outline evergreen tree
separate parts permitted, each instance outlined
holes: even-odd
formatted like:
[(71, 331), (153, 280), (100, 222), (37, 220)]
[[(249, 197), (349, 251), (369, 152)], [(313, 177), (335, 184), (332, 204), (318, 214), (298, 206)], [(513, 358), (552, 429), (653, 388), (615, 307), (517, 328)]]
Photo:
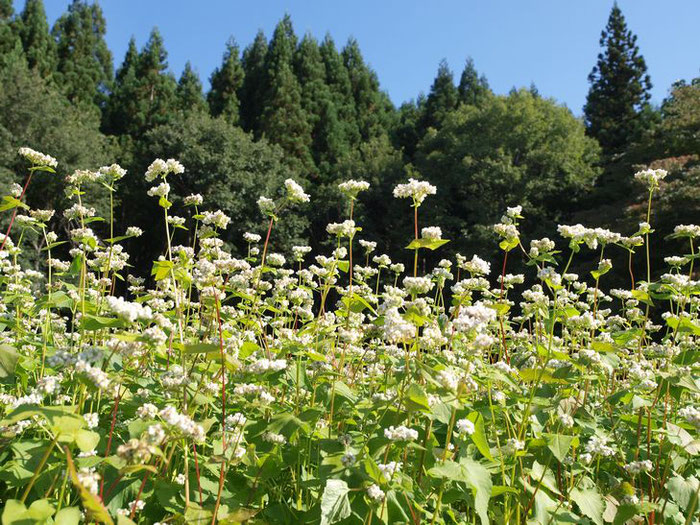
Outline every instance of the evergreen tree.
[(292, 165), (301, 168), (307, 173), (314, 171), (314, 165), (310, 149), (312, 139), (307, 114), (302, 105), (301, 88), (293, 70), (293, 57), (297, 40), (293, 30), (290, 17), (286, 15), (276, 26), (265, 61), (265, 78), (264, 85), (266, 89), (263, 100), (264, 110), (259, 128), (262, 135), (272, 142), (277, 144), (292, 157)]
[(484, 75), (479, 76), (474, 64), (473, 58), (468, 58), (464, 69), (461, 75), (458, 90), (458, 96), (460, 103), (471, 105), (478, 105), (488, 96), (492, 94), (486, 78)]
[(114, 88), (107, 102), (103, 117), (103, 129), (106, 133), (119, 135), (127, 132), (138, 111), (137, 99), (133, 96), (136, 90), (137, 81), (136, 70), (138, 59), (138, 51), (133, 36), (129, 42), (123, 62), (116, 71)]
[(25, 6), (17, 22), (19, 35), (23, 46), (28, 66), (36, 69), (43, 78), (50, 76), (54, 71), (56, 63), (56, 45), (49, 32), (49, 27), (44, 7), (43, 0), (26, 0)]
[(188, 61), (178, 82), (176, 90), (177, 105), (180, 110), (184, 112), (195, 112), (206, 111), (207, 106), (204, 98), (202, 84), (197, 73), (193, 69), (190, 62)]
[(210, 79), (211, 89), (206, 97), (212, 115), (217, 116), (221, 115), (232, 124), (238, 124), (240, 120), (240, 105), (239, 92), (243, 85), (245, 75), (239, 55), (239, 49), (234, 39), (232, 38), (227, 42), (222, 65), (213, 72)]
[(458, 94), (457, 89), (454, 84), (453, 74), (444, 58), (439, 64), (438, 71), (431, 88), (426, 101), (422, 124), (424, 129), (430, 127), (435, 128), (439, 128), (442, 122), (448, 113), (455, 109), (458, 103)]
[(81, 0), (74, 0), (67, 12), (58, 19), (53, 27), (52, 34), (57, 46), (57, 61), (58, 83), (70, 101), (96, 104), (99, 108), (104, 105), (113, 77), (112, 55), (105, 41), (106, 23), (99, 4), (88, 4)]
[(360, 50), (358, 42), (351, 37), (342, 52), (343, 61), (348, 72), (355, 102), (356, 117), (362, 140), (366, 141), (371, 138), (386, 134), (391, 124), (391, 114), (393, 107), (387, 95), (379, 90), (379, 83), (375, 72), (370, 69), (365, 63)]
[(650, 99), (651, 80), (646, 73), (647, 67), (636, 43), (637, 37), (628, 29), (620, 8), (615, 4), (612, 9), (606, 26), (601, 35), (600, 44), (603, 50), (598, 56), (598, 61), (589, 76), (590, 88), (584, 110), (587, 132), (598, 140), (605, 153), (619, 153), (629, 144), (639, 139), (644, 125), (640, 115)]
[(265, 79), (266, 58), (268, 50), (268, 44), (263, 31), (258, 31), (254, 40), (244, 51), (242, 57), (242, 63), (244, 74), (240, 97), (241, 103), (241, 123), (245, 130), (254, 132), (258, 135), (259, 122), (263, 111), (263, 94), (266, 90)]
[(21, 51), (21, 43), (15, 30), (13, 19), (14, 12), (12, 0), (0, 0), (0, 68), (12, 51)]
[(348, 150), (357, 146), (360, 141), (360, 134), (357, 120), (355, 104), (349, 73), (343, 62), (343, 59), (330, 35), (326, 35), (319, 48), (322, 60), (325, 68), (326, 82), (332, 94), (338, 127), (337, 131), (339, 144), (344, 144), (343, 148)]

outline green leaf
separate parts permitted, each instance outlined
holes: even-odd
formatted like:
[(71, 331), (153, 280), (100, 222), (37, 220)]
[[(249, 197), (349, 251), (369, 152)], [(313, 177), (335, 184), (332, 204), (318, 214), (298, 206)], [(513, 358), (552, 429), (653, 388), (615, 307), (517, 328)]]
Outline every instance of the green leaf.
[(434, 250), (451, 241), (444, 239), (432, 239), (422, 238), (413, 240), (406, 248), (407, 249), (416, 250), (422, 248), (426, 248), (432, 250)]
[(75, 435), (75, 440), (76, 444), (82, 452), (87, 452), (95, 450), (100, 440), (100, 435), (96, 432), (84, 429), (78, 430)]
[(687, 511), (693, 502), (697, 497), (698, 490), (700, 489), (700, 482), (693, 476), (689, 477), (687, 480), (679, 476), (675, 476), (667, 480), (666, 487), (675, 501), (683, 510)]
[(115, 525), (108, 512), (99, 499), (80, 483), (72, 457), (69, 448), (65, 446), (66, 460), (69, 474), (73, 485), (77, 488), (81, 498), (82, 503), (87, 515), (87, 522), (91, 521), (95, 521), (104, 525)]
[(474, 431), (470, 436), (472, 441), (482, 455), (489, 460), (494, 461), (494, 458), (491, 453), (486, 436), (484, 420), (483, 416), (477, 412), (471, 412), (466, 419), (470, 420), (474, 425)]
[(157, 281), (165, 279), (167, 277), (174, 266), (171, 261), (163, 260), (165, 261), (154, 261), (152, 269), (151, 274), (155, 279)]
[(578, 444), (578, 437), (560, 434), (555, 434), (543, 433), (542, 436), (545, 440), (548, 448), (560, 462), (564, 462), (569, 450), (573, 444), (574, 446)]
[(29, 209), (29, 206), (22, 202), (18, 199), (14, 197), (10, 196), (2, 196), (2, 204), (0, 204), (0, 212), (5, 211), (19, 207), (26, 209)]
[(326, 483), (321, 499), (321, 518), (320, 525), (330, 525), (348, 517), (351, 515), (351, 510), (350, 503), (348, 498), (349, 488), (345, 481), (336, 479), (329, 479)]
[(425, 390), (419, 385), (414, 383), (407, 388), (405, 396), (405, 404), (408, 411), (420, 411), (430, 413), (430, 408)]
[(13, 376), (14, 374), (19, 357), (16, 350), (12, 345), (2, 344), (0, 347), (0, 378), (5, 378)]
[(54, 525), (78, 525), (81, 518), (81, 513), (79, 508), (75, 507), (70, 507), (59, 510), (54, 519)]
[(482, 524), (488, 524), (488, 504), (493, 487), (490, 474), (484, 466), (477, 462), (469, 458), (462, 458), (459, 464), (449, 460), (433, 467), (428, 471), (428, 475), (435, 478), (439, 478), (466, 483), (473, 491), (475, 502), (475, 508), (480, 518)]
[(585, 489), (573, 488), (570, 493), (570, 497), (578, 506), (580, 510), (585, 516), (589, 518), (597, 525), (603, 525), (604, 521), (603, 522), (604, 501), (597, 488), (593, 487), (594, 488)]
[(700, 336), (700, 327), (687, 318), (684, 317), (680, 319), (674, 318), (669, 318), (666, 320), (667, 324), (671, 329), (676, 330), (681, 333), (691, 333)]
[(28, 509), (20, 500), (11, 499), (7, 501), (2, 514), (1, 521), (2, 525), (28, 525), (43, 524), (55, 513), (55, 509), (47, 499), (35, 500)]
[(30, 404), (20, 406), (14, 410), (4, 419), (0, 422), (0, 426), (8, 426), (23, 420), (36, 416), (42, 416), (51, 426), (55, 426), (60, 419), (65, 416), (76, 418), (84, 423), (83, 418), (74, 414), (75, 406), (58, 406), (44, 407)]

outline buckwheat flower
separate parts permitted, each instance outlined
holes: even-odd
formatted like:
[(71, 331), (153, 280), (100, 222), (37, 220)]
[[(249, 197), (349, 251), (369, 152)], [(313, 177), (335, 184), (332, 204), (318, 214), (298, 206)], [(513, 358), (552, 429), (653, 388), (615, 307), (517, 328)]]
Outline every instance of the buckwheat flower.
[(275, 212), (276, 207), (274, 202), (272, 199), (262, 196), (258, 198), (257, 204), (263, 215), (268, 216), (273, 216)]
[(435, 226), (431, 227), (426, 227), (422, 228), (421, 233), (421, 237), (425, 239), (438, 240), (442, 239), (442, 231), (440, 227)]
[(352, 220), (346, 220), (341, 223), (331, 223), (327, 225), (326, 230), (329, 234), (338, 236), (339, 237), (353, 237), (356, 231), (355, 222)]
[(456, 422), (455, 427), (459, 434), (463, 434), (470, 435), (474, 433), (475, 429), (474, 423), (467, 419), (460, 419)]
[(191, 194), (187, 196), (183, 199), (183, 201), (185, 206), (198, 206), (202, 204), (203, 202), (203, 198), (201, 194)]
[(385, 254), (381, 254), (383, 255), (374, 256), (372, 260), (381, 267), (385, 267), (390, 265), (391, 264), (391, 260), (389, 256)]
[(428, 195), (435, 195), (437, 191), (436, 187), (425, 181), (420, 181), (410, 178), (408, 183), (397, 185), (393, 191), (393, 196), (396, 198), (411, 198), (415, 207), (420, 206)]
[(27, 147), (21, 147), (18, 151), (19, 155), (23, 157), (29, 161), (35, 166), (46, 166), (54, 168), (57, 167), (57, 161), (55, 158), (32, 149)]
[(147, 191), (147, 195), (152, 196), (163, 197), (167, 197), (170, 191), (170, 186), (167, 182), (163, 182), (156, 186), (151, 188)]
[(444, 388), (451, 391), (456, 391), (458, 387), (459, 383), (459, 379), (455, 373), (447, 369), (439, 371), (436, 377), (437, 380), (441, 385)]
[(186, 480), (186, 475), (185, 477), (184, 473), (179, 473), (175, 478), (175, 483), (179, 484), (180, 485), (184, 485)]
[(237, 412), (237, 413), (227, 416), (225, 420), (226, 431), (232, 431), (240, 427), (244, 426), (247, 422), (247, 418), (241, 413)]
[(385, 498), (385, 493), (377, 484), (373, 484), (367, 488), (367, 494), (369, 498), (373, 501), (377, 503), (382, 502)]
[(308, 255), (312, 250), (312, 248), (308, 246), (292, 246), (292, 252), (294, 261), (301, 262), (307, 254)]
[(99, 483), (101, 478), (100, 474), (95, 471), (95, 468), (81, 468), (77, 473), (77, 477), (80, 484), (84, 487), (91, 493), (95, 495), (99, 494)]
[(563, 427), (568, 428), (572, 428), (574, 424), (574, 420), (572, 416), (566, 413), (561, 413), (558, 417), (560, 422)]
[(99, 415), (96, 413), (87, 413), (89, 414), (84, 414), (83, 417), (86, 422), (88, 429), (92, 429), (97, 427), (99, 423)]
[(348, 467), (352, 466), (355, 462), (356, 458), (355, 454), (349, 452), (344, 454), (341, 458), (341, 462), (343, 466)]
[(507, 207), (506, 216), (507, 216), (512, 219), (521, 218), (522, 208), (523, 207), (519, 205), (517, 206), (511, 207)]
[(272, 266), (280, 267), (284, 265), (286, 261), (285, 257), (281, 254), (277, 253), (271, 253), (267, 255), (266, 263)]
[(516, 453), (518, 451), (522, 451), (525, 447), (525, 443), (515, 438), (510, 438), (507, 442), (503, 449), (505, 454), (511, 455)]
[(136, 414), (139, 418), (144, 419), (151, 419), (155, 417), (158, 413), (158, 408), (154, 405), (150, 403), (146, 403), (137, 409)]
[(393, 461), (386, 464), (377, 464), (378, 469), (382, 474), (386, 480), (390, 480), (399, 472), (402, 467), (402, 462), (395, 462)]
[(149, 425), (145, 434), (144, 437), (147, 443), (151, 444), (156, 446), (161, 444), (165, 440), (166, 436), (165, 431), (160, 424), (156, 424), (152, 425)]
[(159, 177), (164, 177), (171, 173), (176, 174), (180, 174), (184, 172), (184, 168), (183, 165), (174, 159), (169, 159), (165, 161), (161, 159), (155, 159), (147, 169), (145, 176), (146, 181), (150, 182)]
[(274, 444), (281, 445), (286, 443), (286, 438), (282, 435), (277, 433), (271, 432), (267, 432), (263, 434), (262, 439), (267, 442)]
[(118, 180), (122, 178), (127, 174), (127, 170), (122, 168), (121, 166), (115, 163), (109, 166), (103, 166), (99, 168), (98, 173), (102, 176), (112, 181)]
[(66, 176), (66, 181), (69, 185), (74, 186), (80, 186), (85, 183), (94, 182), (98, 179), (98, 174), (94, 172), (87, 170), (77, 170), (67, 177)]
[(683, 408), (678, 411), (678, 415), (697, 428), (700, 429), (700, 410), (693, 406), (690, 405)]
[(384, 436), (391, 441), (415, 441), (418, 437), (418, 432), (415, 430), (407, 427), (403, 425), (397, 427), (391, 426), (384, 430)]
[(490, 272), (490, 264), (482, 259), (475, 254), (470, 261), (464, 261), (461, 267), (467, 271), (471, 274), (476, 276), (481, 275), (488, 275)]
[(519, 239), (519, 233), (517, 227), (513, 224), (498, 223), (493, 226), (493, 230), (501, 237), (509, 241), (515, 241)]
[(31, 210), (30, 213), (31, 216), (38, 221), (44, 223), (48, 222), (54, 215), (55, 211), (53, 210)]
[(370, 186), (369, 182), (364, 181), (352, 180), (347, 181), (339, 184), (338, 187), (342, 193), (343, 193), (349, 198), (355, 200), (360, 192), (368, 190)]
[(680, 237), (688, 237), (692, 239), (700, 236), (700, 226), (696, 225), (677, 225), (674, 229), (674, 235)]
[(406, 290), (409, 294), (414, 295), (424, 294), (430, 291), (434, 286), (434, 284), (430, 278), (426, 277), (405, 277), (403, 281), (403, 285)]
[(605, 457), (614, 455), (614, 450), (607, 445), (607, 438), (593, 435), (585, 445), (585, 451), (593, 456), (599, 455)]
[(299, 203), (309, 202), (310, 198), (308, 194), (306, 194), (301, 186), (297, 182), (290, 178), (285, 180), (284, 184), (287, 191), (287, 195), (288, 199), (292, 202)]
[(607, 272), (608, 271), (612, 268), (612, 263), (610, 259), (603, 259), (599, 262), (598, 266), (598, 270), (597, 271), (602, 274)]
[(635, 461), (631, 462), (624, 467), (627, 472), (633, 475), (636, 475), (643, 472), (650, 472), (653, 468), (653, 463), (649, 460), (643, 460), (639, 461)]
[(243, 235), (244, 240), (248, 243), (257, 243), (261, 241), (261, 235), (253, 233), (247, 232)]
[(226, 215), (221, 210), (217, 210), (214, 212), (204, 212), (203, 214), (202, 223), (206, 225), (210, 225), (220, 229), (226, 229), (231, 220), (231, 218)]
[(405, 265), (402, 263), (395, 263), (397, 264), (393, 264), (389, 265), (389, 269), (394, 273), (399, 274), (403, 273), (405, 270)]
[(9, 192), (13, 197), (18, 198), (19, 198), (23, 191), (23, 187), (19, 184), (13, 182), (10, 186)]
[(372, 241), (368, 241), (363, 239), (359, 241), (360, 246), (365, 250), (365, 254), (368, 255), (372, 253), (376, 249), (377, 245), (377, 243)]
[(134, 237), (139, 237), (143, 234), (143, 230), (140, 228), (135, 226), (131, 226), (126, 229), (125, 235), (127, 236)]
[(646, 185), (649, 189), (653, 189), (659, 186), (659, 181), (664, 179), (668, 174), (666, 170), (660, 169), (647, 169), (642, 171), (635, 173), (634, 178), (639, 181)]

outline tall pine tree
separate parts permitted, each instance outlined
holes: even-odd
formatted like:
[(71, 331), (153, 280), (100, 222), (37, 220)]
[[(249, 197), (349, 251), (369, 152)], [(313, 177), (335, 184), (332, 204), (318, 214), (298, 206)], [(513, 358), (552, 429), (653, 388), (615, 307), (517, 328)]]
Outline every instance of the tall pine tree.
[(105, 41), (106, 23), (99, 4), (89, 4), (81, 0), (74, 0), (66, 12), (56, 22), (51, 32), (57, 46), (57, 81), (70, 101), (94, 104), (101, 108), (104, 104), (113, 79), (113, 70), (112, 55)]
[(264, 110), (259, 127), (262, 135), (272, 142), (281, 146), (291, 157), (292, 165), (303, 170), (307, 174), (316, 171), (310, 149), (312, 138), (307, 114), (302, 105), (301, 88), (293, 70), (293, 56), (297, 42), (290, 18), (287, 14), (276, 26), (265, 61), (265, 76), (264, 85), (266, 89), (263, 101)]
[(0, 0), (0, 67), (8, 59), (10, 53), (22, 52), (21, 42), (18, 37), (16, 29), (13, 23), (13, 18), (14, 12), (12, 0)]
[(589, 75), (590, 88), (584, 110), (587, 132), (598, 140), (605, 153), (612, 154), (621, 152), (631, 143), (639, 139), (643, 130), (642, 113), (649, 101), (651, 84), (646, 65), (637, 45), (637, 37), (628, 29), (620, 8), (615, 4), (612, 9), (606, 26), (601, 35), (600, 44), (603, 50), (598, 56), (597, 64)]
[(56, 64), (56, 45), (49, 32), (49, 27), (43, 1), (39, 0), (27, 0), (19, 18), (17, 21), (18, 31), (23, 47), (28, 66), (37, 70), (42, 77), (46, 78), (53, 74)]
[(207, 105), (204, 98), (202, 84), (198, 75), (192, 67), (190, 62), (188, 61), (178, 82), (176, 90), (176, 101), (178, 109), (184, 113), (197, 112), (203, 112), (207, 110)]
[(227, 42), (222, 64), (219, 68), (215, 69), (210, 78), (211, 88), (207, 96), (210, 111), (213, 116), (223, 116), (229, 123), (238, 124), (240, 120), (240, 104), (239, 93), (243, 85), (245, 75), (239, 55), (239, 49), (236, 40), (232, 38)]
[(268, 51), (267, 39), (262, 31), (258, 31), (254, 40), (244, 51), (242, 57), (242, 62), (244, 77), (240, 92), (241, 107), (240, 112), (242, 125), (245, 130), (252, 131), (258, 136), (259, 123), (263, 110), (263, 94), (266, 90), (265, 79), (266, 58)]
[(439, 65), (437, 74), (432, 85), (426, 101), (423, 122), (424, 129), (430, 127), (438, 129), (449, 112), (453, 111), (456, 107), (458, 103), (458, 94), (457, 89), (454, 84), (453, 74), (444, 58)]
[(472, 58), (468, 58), (460, 78), (458, 89), (458, 94), (459, 102), (464, 104), (477, 106), (488, 96), (492, 94), (487, 80), (484, 75), (479, 76)]

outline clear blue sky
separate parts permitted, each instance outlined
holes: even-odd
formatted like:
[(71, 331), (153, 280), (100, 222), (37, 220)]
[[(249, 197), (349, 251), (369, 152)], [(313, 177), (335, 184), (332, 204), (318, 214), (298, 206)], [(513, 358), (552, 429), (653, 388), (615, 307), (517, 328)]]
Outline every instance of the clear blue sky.
[[(277, 21), (287, 12), (291, 15), (297, 35), (309, 32), (321, 39), (328, 31), (340, 47), (351, 35), (358, 40), (365, 58), (377, 73), (382, 87), (397, 105), (429, 90), (440, 59), (446, 58), (458, 79), (466, 57), (471, 56), (480, 72), (484, 73), (496, 93), (506, 93), (511, 87), (529, 86), (533, 81), (542, 95), (556, 98), (580, 115), (588, 87), (587, 77), (596, 60), (600, 33), (606, 22), (613, 0), (346, 0), (101, 0), (107, 21), (107, 40), (117, 65), (122, 61), (129, 38), (133, 35), (141, 48), (153, 26), (158, 26), (165, 40), (171, 70), (178, 76), (187, 60), (191, 61), (208, 89), (208, 76), (220, 62), (227, 38), (233, 35), (243, 48), (261, 27), (269, 38)], [(665, 97), (672, 81), (700, 76), (700, 0), (619, 0), (619, 4), (630, 28), (636, 33), (654, 85), (652, 99), (657, 104)], [(53, 22), (65, 9), (70, 0), (45, 0), (49, 22)], [(15, 0), (16, 10), (22, 9), (24, 0)]]

